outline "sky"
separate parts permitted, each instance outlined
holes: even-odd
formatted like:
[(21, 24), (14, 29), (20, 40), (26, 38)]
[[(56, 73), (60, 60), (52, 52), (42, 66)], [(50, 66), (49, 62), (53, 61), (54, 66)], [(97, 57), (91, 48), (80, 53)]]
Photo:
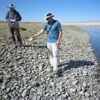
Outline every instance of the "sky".
[(45, 22), (44, 16), (46, 12), (50, 12), (54, 15), (54, 19), (59, 20), (61, 22), (72, 22), (89, 21), (100, 21), (100, 0), (0, 0), (0, 21), (5, 21), (5, 18), (7, 11), (10, 9), (6, 7), (11, 3), (13, 3), (16, 7), (15, 9), (19, 12), (22, 17), (22, 22)]

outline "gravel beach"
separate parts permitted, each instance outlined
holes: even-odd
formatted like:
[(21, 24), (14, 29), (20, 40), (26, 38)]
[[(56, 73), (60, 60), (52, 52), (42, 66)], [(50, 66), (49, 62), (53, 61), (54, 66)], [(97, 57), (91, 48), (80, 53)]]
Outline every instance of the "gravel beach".
[(46, 46), (46, 42), (44, 38), (46, 37), (46, 34), (43, 35), (39, 37), (34, 41), (30, 43), (26, 40), (23, 40), (24, 47), (13, 48), (12, 44), (10, 44), (0, 43), (0, 73), (0, 100), (100, 100), (100, 88), (99, 79), (96, 78), (97, 74), (97, 70), (99, 69), (95, 55), (93, 54), (93, 50), (90, 45), (89, 40), (90, 39), (89, 34), (75, 26), (64, 26), (63, 24), (63, 35), (59, 49), (60, 64), (59, 66), (60, 72), (59, 76), (54, 75), (52, 71), (48, 72), (46, 67), (51, 68), (51, 67), (48, 61), (48, 52)]

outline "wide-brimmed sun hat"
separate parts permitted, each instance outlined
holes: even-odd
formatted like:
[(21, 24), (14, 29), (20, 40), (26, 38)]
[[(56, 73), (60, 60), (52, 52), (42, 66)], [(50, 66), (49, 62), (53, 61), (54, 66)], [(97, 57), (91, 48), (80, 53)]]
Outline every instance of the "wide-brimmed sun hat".
[(45, 15), (44, 19), (51, 18), (49, 17), (53, 17), (55, 16), (51, 14), (53, 13), (47, 12)]
[(16, 7), (12, 4), (10, 4), (9, 3), (8, 8), (14, 8)]

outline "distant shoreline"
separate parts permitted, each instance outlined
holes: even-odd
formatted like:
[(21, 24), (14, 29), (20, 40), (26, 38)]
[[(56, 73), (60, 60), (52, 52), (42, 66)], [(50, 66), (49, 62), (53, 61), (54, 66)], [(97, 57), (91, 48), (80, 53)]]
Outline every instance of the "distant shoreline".
[[(100, 21), (84, 21), (82, 22), (61, 22), (62, 25), (100, 25)], [(32, 22), (33, 23), (46, 23), (44, 22)], [(5, 21), (0, 21), (1, 22), (7, 22)], [(21, 23), (24, 23), (22, 20)], [(30, 22), (28, 22), (28, 23), (32, 23)], [(27, 23), (26, 21), (25, 23)]]
[(64, 22), (60, 24), (64, 25), (100, 25), (100, 21), (98, 22)]

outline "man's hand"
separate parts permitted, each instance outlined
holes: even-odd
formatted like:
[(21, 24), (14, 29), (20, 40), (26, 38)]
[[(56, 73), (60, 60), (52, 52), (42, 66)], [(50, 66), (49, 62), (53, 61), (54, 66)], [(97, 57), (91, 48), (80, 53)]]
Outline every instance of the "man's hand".
[(61, 41), (57, 41), (56, 43), (57, 47), (59, 46), (60, 42)]

